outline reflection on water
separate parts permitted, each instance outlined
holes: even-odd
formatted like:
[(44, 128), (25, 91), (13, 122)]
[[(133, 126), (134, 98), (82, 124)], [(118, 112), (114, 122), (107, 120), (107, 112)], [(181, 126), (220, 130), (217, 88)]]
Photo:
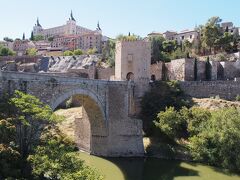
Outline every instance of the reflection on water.
[(193, 163), (187, 163), (179, 161), (173, 161), (165, 160), (154, 158), (103, 158), (92, 156), (81, 152), (81, 157), (85, 160), (87, 164), (93, 166), (100, 171), (100, 173), (104, 175), (106, 180), (193, 180), (197, 179), (206, 180), (240, 180), (240, 176), (225, 173), (219, 169), (211, 167)]

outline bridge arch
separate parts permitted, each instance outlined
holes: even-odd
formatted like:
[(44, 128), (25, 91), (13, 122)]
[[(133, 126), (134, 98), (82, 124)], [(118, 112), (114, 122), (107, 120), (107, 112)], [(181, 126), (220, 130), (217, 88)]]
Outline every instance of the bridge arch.
[(103, 142), (107, 139), (108, 133), (108, 122), (105, 107), (99, 97), (94, 93), (90, 90), (78, 88), (78, 89), (71, 90), (62, 94), (56, 95), (58, 96), (51, 101), (50, 106), (54, 111), (61, 103), (72, 97), (73, 104), (76, 106), (82, 106), (82, 117), (75, 117), (74, 129), (75, 133), (75, 141), (80, 150), (86, 151), (92, 154), (100, 155), (105, 154), (104, 146), (106, 142)]

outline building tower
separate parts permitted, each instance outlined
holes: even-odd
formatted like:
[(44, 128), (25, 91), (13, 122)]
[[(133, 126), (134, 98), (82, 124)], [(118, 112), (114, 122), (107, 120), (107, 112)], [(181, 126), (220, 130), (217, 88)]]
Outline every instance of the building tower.
[(40, 23), (39, 24), (39, 20), (37, 17), (37, 24), (35, 24), (35, 26), (33, 28), (33, 35), (35, 36), (41, 34), (41, 33), (43, 30), (43, 29)]
[(143, 40), (127, 41), (129, 40), (123, 40), (116, 43), (115, 66), (115, 80), (122, 80), (129, 81), (131, 85), (134, 81), (134, 89), (130, 95), (129, 93), (130, 101), (129, 100), (130, 108), (130, 114), (134, 115), (140, 113), (141, 107), (140, 105), (141, 99), (145, 92), (148, 91), (150, 79), (151, 53), (151, 46), (150, 42)]
[(131, 80), (136, 82), (139, 81), (145, 81), (149, 82), (150, 78), (151, 53), (151, 47), (150, 42), (144, 40), (140, 40), (130, 41), (125, 40), (121, 41), (118, 41), (116, 44), (115, 66), (115, 76), (116, 80)]
[(70, 16), (70, 17), (68, 21), (67, 22), (65, 33), (65, 34), (70, 35), (74, 35), (78, 32), (76, 32), (77, 30), (76, 21), (74, 17), (73, 16), (72, 10)]
[(101, 34), (102, 34), (102, 30), (100, 26), (99, 22), (98, 20), (96, 31)]

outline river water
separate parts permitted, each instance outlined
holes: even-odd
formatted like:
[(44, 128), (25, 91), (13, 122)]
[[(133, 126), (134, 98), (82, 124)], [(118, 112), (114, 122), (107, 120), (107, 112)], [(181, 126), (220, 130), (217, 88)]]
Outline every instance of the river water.
[(200, 164), (192, 163), (177, 161), (164, 160), (155, 158), (102, 158), (86, 154), (87, 153), (81, 153), (81, 158), (89, 165), (96, 168), (104, 176), (106, 180), (240, 180), (240, 175), (236, 175), (227, 173), (220, 169)]

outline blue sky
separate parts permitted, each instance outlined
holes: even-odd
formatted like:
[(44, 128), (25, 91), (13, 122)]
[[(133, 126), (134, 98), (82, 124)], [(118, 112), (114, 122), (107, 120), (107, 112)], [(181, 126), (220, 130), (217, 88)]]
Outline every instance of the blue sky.
[(13, 38), (21, 38), (24, 31), (29, 38), (33, 25), (35, 24), (37, 17), (39, 17), (41, 25), (45, 28), (63, 25), (69, 17), (72, 8), (77, 24), (94, 30), (99, 19), (103, 34), (110, 37), (114, 37), (119, 34), (126, 34), (129, 32), (144, 36), (153, 31), (157, 31), (162, 32), (168, 30), (174, 30), (178, 31), (186, 29), (190, 29), (194, 28), (196, 24), (204, 24), (210, 16), (220, 16), (225, 21), (232, 21), (236, 26), (240, 26), (240, 17), (239, 12), (240, 4), (240, 0), (117, 0), (48, 0), (2, 0), (0, 7), (0, 39), (6, 36)]

